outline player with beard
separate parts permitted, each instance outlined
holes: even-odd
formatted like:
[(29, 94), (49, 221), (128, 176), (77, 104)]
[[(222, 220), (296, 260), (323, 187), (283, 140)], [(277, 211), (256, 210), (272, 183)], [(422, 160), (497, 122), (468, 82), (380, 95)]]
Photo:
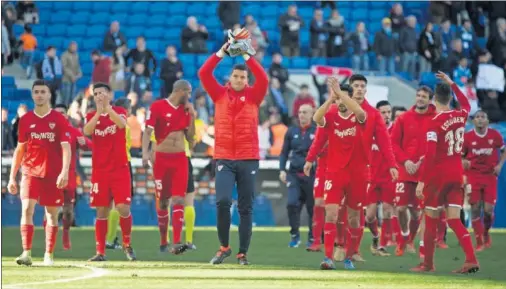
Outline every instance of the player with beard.
[[(386, 256), (390, 255), (386, 250), (387, 242), (391, 237), (391, 217), (394, 212), (395, 190), (395, 185), (392, 181), (389, 171), (388, 163), (385, 160), (383, 154), (379, 149), (377, 144), (374, 141), (372, 146), (371, 171), (371, 176), (372, 180), (368, 192), (368, 198), (366, 212), (366, 222), (373, 236), (371, 251), (373, 255)], [(390, 133), (392, 125), (391, 119), (392, 115), (392, 107), (388, 101), (384, 100), (378, 102), (376, 106), (382, 116)], [(378, 210), (378, 203), (382, 202), (382, 211), (383, 215), (381, 231), (381, 241), (378, 235), (378, 222), (377, 218)]]
[[(45, 214), (48, 220), (45, 228), (46, 240), (46, 248), (43, 264), (47, 266), (52, 266), (54, 262), (53, 255), (58, 229), (58, 212), (64, 201), (63, 189), (67, 186), (68, 180), (71, 155), (71, 149), (69, 143), (69, 123), (61, 114), (51, 109), (50, 104), (51, 93), (48, 84), (42, 80), (36, 80), (32, 86), (32, 96), (35, 106), (34, 110), (26, 113), (19, 121), (18, 143), (13, 155), (9, 181), (7, 186), (9, 193), (15, 194), (19, 191), (21, 199), (21, 223), (20, 227), (23, 252), (16, 260), (17, 265), (32, 265), (31, 250), (34, 231), (33, 219), (36, 203), (45, 207)], [(16, 179), (20, 166), (22, 170), (22, 176), (19, 190)]]
[(160, 235), (160, 251), (167, 251), (168, 243), (167, 239), (169, 204), (172, 203), (171, 217), (172, 221), (173, 237), (174, 244), (170, 251), (174, 254), (181, 254), (191, 248), (187, 244), (181, 242), (181, 236), (184, 218), (184, 208), (188, 179), (188, 161), (185, 151), (185, 139), (192, 142), (195, 134), (195, 122), (196, 113), (189, 99), (192, 89), (189, 82), (185, 80), (179, 80), (174, 83), (172, 93), (166, 98), (154, 102), (151, 106), (146, 122), (146, 127), (142, 139), (142, 158), (144, 167), (148, 167), (150, 159), (149, 147), (151, 135), (153, 131), (157, 142), (155, 154), (155, 161), (153, 171), (155, 181), (158, 204), (157, 210)]
[[(506, 160), (506, 151), (503, 139), (501, 135), (497, 130), (488, 127), (489, 122), (487, 113), (481, 110), (475, 113), (473, 121), (475, 128), (464, 135), (463, 164), (466, 171), (466, 175), (471, 189), (469, 201), (472, 209), (472, 225), (475, 233), (476, 243), (476, 251), (481, 251), (485, 248), (491, 248), (491, 238), (489, 232), (494, 220), (494, 210), (497, 197), (497, 179), (502, 167)], [(481, 215), (481, 204), (483, 201), (483, 221)], [(499, 160), (499, 150), (502, 154)]]
[(420, 205), (419, 201), (416, 197), (415, 190), (424, 151), (424, 145), (425, 141), (424, 136), (426, 132), (426, 123), (435, 116), (435, 106), (430, 103), (433, 97), (432, 89), (422, 85), (416, 92), (416, 104), (408, 111), (399, 116), (394, 123), (392, 130), (391, 137), (396, 159), (400, 167), (400, 173), (399, 180), (395, 186), (397, 213), (401, 229), (401, 237), (397, 239), (396, 255), (399, 256), (403, 255), (407, 245), (409, 252), (416, 253), (413, 241), (417, 233), (420, 222)]

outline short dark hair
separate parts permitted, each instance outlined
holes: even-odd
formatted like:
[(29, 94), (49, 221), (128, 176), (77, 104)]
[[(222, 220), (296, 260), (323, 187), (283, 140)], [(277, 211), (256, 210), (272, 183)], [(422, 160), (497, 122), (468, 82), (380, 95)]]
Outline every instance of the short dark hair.
[(232, 70), (235, 70), (248, 71), (247, 66), (244, 64), (236, 64), (234, 65)]
[(474, 119), (477, 115), (481, 113), (482, 114), (484, 114), (487, 118), (488, 120), (488, 116), (487, 112), (481, 109), (479, 109), (479, 111), (478, 109), (472, 117)]
[(307, 89), (310, 87), (306, 84), (302, 84), (300, 87), (300, 89)]
[(50, 91), (50, 86), (48, 82), (42, 79), (38, 79), (34, 81), (32, 85), (32, 90), (33, 90), (35, 86), (46, 86)]
[(57, 108), (61, 108), (65, 110), (66, 112), (68, 109), (67, 105), (66, 105), (62, 103), (58, 104), (54, 107)]
[(376, 108), (378, 109), (384, 106), (391, 106), (391, 104), (386, 100), (382, 100), (380, 101), (376, 104)]
[(445, 83), (439, 83), (436, 85), (435, 92), (435, 100), (441, 104), (445, 105), (449, 104), (452, 98), (452, 93), (451, 89), (449, 85)]
[(401, 106), (394, 106), (392, 109), (392, 121), (394, 121), (396, 117), (396, 112), (398, 111), (402, 111), (404, 112), (408, 110), (405, 107)]
[(27, 33), (32, 33), (32, 29), (31, 26), (27, 25), (24, 26), (24, 31)]
[(130, 110), (131, 106), (131, 100), (125, 97), (123, 97), (118, 99), (114, 102), (115, 107), (116, 106), (117, 106), (125, 108), (126, 110)]
[(95, 55), (100, 56), (101, 54), (100, 50), (96, 49), (94, 50), (93, 50), (91, 54), (92, 56)]
[(432, 100), (434, 95), (434, 94), (431, 88), (427, 86), (423, 85), (419, 87), (416, 91), (421, 91), (425, 92), (429, 94), (429, 99)]
[(367, 79), (364, 75), (360, 74), (354, 74), (350, 77), (349, 82), (351, 84), (356, 81), (364, 81), (367, 85)]
[(53, 46), (48, 46), (46, 50), (46, 52), (47, 52), (53, 49), (57, 49)]
[(93, 91), (94, 91), (99, 88), (104, 88), (109, 92), (113, 91), (111, 89), (111, 88), (108, 84), (100, 82), (96, 83), (94, 83), (93, 86)]

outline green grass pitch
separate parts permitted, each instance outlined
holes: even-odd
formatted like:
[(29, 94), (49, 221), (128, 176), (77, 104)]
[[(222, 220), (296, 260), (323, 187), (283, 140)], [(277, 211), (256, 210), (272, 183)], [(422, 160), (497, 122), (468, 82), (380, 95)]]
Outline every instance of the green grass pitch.
[[(44, 248), (44, 232), (39, 228), (35, 231), (33, 251), (34, 267), (20, 267), (15, 264), (14, 259), (21, 252), (20, 235), (18, 228), (2, 228), (2, 288), (12, 289), (101, 288), (105, 289), (114, 288), (120, 289), (137, 288), (218, 288), (305, 288), (475, 288), (506, 288), (506, 232), (496, 230), (493, 234), (493, 248), (477, 254), (481, 264), (481, 271), (476, 274), (467, 276), (448, 273), (462, 265), (464, 256), (453, 234), (449, 233), (449, 249), (436, 251), (436, 273), (418, 274), (410, 273), (408, 269), (418, 264), (418, 255), (408, 255), (401, 257), (373, 257), (369, 251), (370, 234), (366, 229), (361, 250), (367, 263), (356, 263), (357, 271), (344, 271), (341, 263), (337, 263), (337, 271), (319, 271), (318, 266), (323, 257), (323, 253), (307, 253), (304, 248), (288, 248), (288, 228), (255, 228), (248, 258), (253, 265), (239, 268), (233, 256), (226, 260), (226, 264), (213, 266), (208, 263), (218, 246), (217, 236), (214, 228), (198, 228), (194, 238), (198, 249), (181, 256), (159, 253), (159, 237), (157, 228), (143, 228), (136, 227), (133, 232), (132, 241), (140, 262), (127, 262), (122, 251), (108, 251), (108, 262), (91, 264), (85, 261), (94, 254), (94, 234), (92, 228), (71, 228), (72, 250), (67, 252), (62, 251), (60, 239), (55, 254), (56, 267), (41, 267)], [(237, 251), (238, 243), (237, 230), (231, 230), (231, 247)], [(388, 250), (393, 253), (393, 247)]]

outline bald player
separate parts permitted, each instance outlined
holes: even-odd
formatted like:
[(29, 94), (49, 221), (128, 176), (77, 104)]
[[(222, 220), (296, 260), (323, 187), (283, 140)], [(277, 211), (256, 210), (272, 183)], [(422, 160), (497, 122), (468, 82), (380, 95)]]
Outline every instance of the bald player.
[(186, 244), (181, 242), (181, 238), (184, 216), (184, 203), (188, 179), (188, 160), (185, 153), (185, 139), (192, 142), (195, 134), (194, 120), (196, 116), (195, 110), (189, 100), (192, 90), (190, 83), (185, 80), (179, 80), (174, 83), (172, 93), (166, 98), (156, 101), (152, 104), (146, 120), (146, 128), (142, 140), (142, 155), (143, 165), (147, 168), (150, 158), (149, 146), (151, 135), (153, 131), (157, 142), (155, 150), (155, 161), (153, 169), (156, 188), (156, 194), (159, 204), (157, 210), (160, 234), (160, 251), (164, 252), (168, 250), (167, 232), (168, 228), (168, 209), (170, 201), (172, 201), (172, 225), (174, 246), (170, 249), (171, 253), (178, 255), (191, 248)]

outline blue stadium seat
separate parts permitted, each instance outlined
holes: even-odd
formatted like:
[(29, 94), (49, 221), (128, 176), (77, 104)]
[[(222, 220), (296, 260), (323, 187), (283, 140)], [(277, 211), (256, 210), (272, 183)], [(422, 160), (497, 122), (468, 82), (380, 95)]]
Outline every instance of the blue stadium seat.
[(32, 30), (32, 32), (35, 36), (36, 37), (41, 37), (45, 36), (45, 32), (46, 30), (45, 25), (39, 24), (37, 25), (33, 25), (31, 26)]
[(56, 24), (58, 25), (54, 25), (48, 26), (48, 31), (50, 31), (52, 37), (56, 36), (60, 36), (62, 37), (67, 36), (67, 31), (68, 25), (60, 24)]
[(54, 24), (65, 24), (70, 22), (71, 17), (71, 13), (67, 11), (60, 11), (60, 12), (52, 14), (50, 18), (50, 22)]
[(19, 225), (19, 221), (21, 217), (21, 200), (19, 195), (12, 195), (7, 193), (3, 194), (2, 201), (2, 210), (1, 215), (2, 219), (1, 221), (2, 226), (12, 226)]
[(180, 34), (182, 30), (181, 28), (168, 28), (170, 29), (166, 29), (164, 34), (164, 38), (170, 40), (180, 40)]
[(355, 9), (351, 15), (351, 20), (360, 21), (368, 21), (369, 19), (369, 14), (367, 9)]
[(111, 14), (107, 13), (98, 12), (91, 17), (90, 20), (93, 24), (102, 25), (106, 25), (110, 24), (110, 15)]
[(309, 61), (307, 57), (293, 57), (292, 59), (292, 63), (291, 67), (297, 69), (307, 69), (309, 66)]
[(153, 15), (147, 19), (147, 25), (148, 23), (149, 27), (158, 26), (162, 26), (165, 24), (166, 20), (167, 17), (164, 15)]
[(58, 50), (62, 47), (64, 38), (60, 37), (52, 37), (50, 38), (46, 38), (44, 41), (45, 47), (53, 46), (54, 47)]
[(2, 82), (2, 84), (1, 95), (3, 100), (13, 100), (15, 93), (14, 95), (15, 88), (9, 87), (4, 87)]
[(146, 23), (146, 16), (143, 14), (135, 14), (128, 18), (128, 24), (132, 26), (136, 26), (145, 25)]
[(82, 89), (86, 88), (90, 85), (91, 81), (91, 77), (83, 76), (83, 77), (79, 79), (76, 83), (78, 89)]
[(196, 65), (199, 67), (201, 67), (205, 61), (206, 61), (209, 56), (210, 55), (205, 55), (199, 54), (201, 55), (197, 55), (197, 59), (195, 60), (197, 60)]
[(118, 90), (114, 91), (114, 99), (116, 100), (120, 98), (125, 97), (125, 92), (121, 90)]
[[(187, 17), (188, 16), (179, 14), (172, 17), (168, 17), (166, 21), (166, 24), (170, 27), (178, 27), (182, 28), (186, 25)], [(178, 30), (181, 31), (181, 29)]]
[(129, 8), (130, 6), (130, 11), (131, 13), (142, 14), (146, 14), (146, 16), (148, 16), (147, 14), (149, 7), (148, 3), (147, 3), (143, 1), (139, 2), (134, 2), (130, 3)]
[(107, 30), (107, 27), (103, 25), (95, 25), (91, 26), (88, 26), (86, 34), (86, 36), (91, 37), (104, 37), (105, 34)]
[[(67, 35), (72, 38), (75, 37), (82, 37), (86, 36), (86, 32), (88, 27), (85, 25), (74, 25), (72, 26), (68, 26), (67, 29)], [(105, 32), (104, 33), (105, 35)]]
[(53, 7), (53, 2), (39, 1), (41, 2), (37, 3), (37, 8), (40, 10), (51, 10)]
[(49, 13), (43, 13), (39, 14), (39, 23), (42, 24), (46, 24), (50, 22), (51, 16), (52, 15), (49, 11)]
[(151, 50), (154, 51), (158, 51), (159, 49), (160, 42), (157, 40), (156, 39), (158, 38), (153, 39), (149, 39), (149, 37), (146, 41), (146, 47)]
[(329, 57), (328, 62), (330, 66), (343, 67), (351, 67), (351, 62), (350, 58), (346, 57), (338, 57), (334, 58), (330, 58)]
[(29, 89), (19, 89), (15, 90), (15, 96), (17, 100), (22, 101), (29, 101), (32, 99), (31, 94), (31, 90)]
[(1, 82), (2, 88), (9, 88), (14, 87), (16, 86), (14, 77), (10, 76), (2, 76), (1, 78), (2, 84)]
[(13, 27), (13, 31), (16, 38), (20, 38), (19, 37), (24, 31), (24, 27), (22, 25), (18, 24), (14, 24)]
[(102, 12), (107, 13), (111, 10), (112, 2), (106, 1), (99, 1), (95, 2), (92, 2), (92, 10), (95, 12), (100, 13)]
[(385, 10), (378, 9), (376, 10), (371, 10), (369, 13), (369, 18), (370, 22), (374, 22), (378, 21), (378, 22), (382, 20), (382, 19), (388, 15)]
[(150, 27), (144, 31), (144, 35), (148, 40), (151, 39), (160, 39), (163, 37), (164, 33), (164, 28), (160, 27)]
[(112, 12), (121, 14), (122, 13), (128, 13), (130, 9), (129, 8), (132, 3), (133, 2), (121, 1), (117, 1), (112, 4), (111, 11)]
[(185, 78), (192, 78), (197, 77), (197, 67), (189, 65), (188, 65), (185, 63), (183, 63), (184, 67), (184, 74)]
[(436, 85), (437, 81), (437, 79), (433, 73), (429, 72), (423, 72), (421, 76), (420, 85), (424, 85), (428, 86), (432, 88)]
[(101, 37), (88, 37), (82, 44), (82, 50), (91, 50), (98, 49), (102, 48), (103, 42), (103, 38)]
[(55, 1), (53, 5), (53, 10), (57, 11), (68, 10), (68, 11), (72, 10), (72, 4), (74, 4), (70, 1)]
[(384, 11), (390, 9), (390, 6), (388, 2), (378, 1), (371, 1), (370, 4), (371, 7), (375, 9), (382, 9)]
[(214, 51), (215, 49), (215, 42), (211, 41), (206, 41), (207, 52), (208, 51)]
[(87, 11), (91, 12), (92, 4), (92, 2), (86, 1), (76, 1), (74, 2), (73, 3), (72, 10), (77, 11)]
[(121, 24), (125, 24), (127, 19), (128, 19), (128, 14), (124, 13), (119, 13), (115, 14), (111, 14), (110, 17), (111, 24), (114, 21), (118, 21), (120, 24), (120, 30), (121, 28)]
[(149, 14), (161, 14), (165, 16), (166, 15), (170, 12), (170, 2), (155, 2), (150, 5), (148, 10), (149, 12)]
[(486, 38), (480, 37), (481, 38), (477, 38), (477, 42), (480, 47), (480, 48), (484, 49), (482, 48), (486, 48), (487, 40)]
[(186, 15), (186, 10), (187, 4), (184, 2), (172, 2), (171, 5), (170, 9), (169, 9), (173, 15)]
[(301, 46), (303, 46), (308, 47), (310, 42), (310, 34), (308, 30), (302, 30), (300, 34), (300, 40)]
[(327, 63), (327, 62), (326, 58), (311, 58), (310, 61), (310, 65), (326, 65)]
[(344, 17), (345, 19), (345, 20), (350, 18), (350, 11), (352, 11), (348, 8), (342, 8), (338, 9), (340, 15)]
[(77, 200), (75, 208), (76, 213), (75, 211), (76, 216), (80, 216), (76, 219), (76, 225), (81, 226), (93, 226), (94, 224), (94, 220), (96, 216), (95, 210), (90, 207), (89, 194), (85, 193), (87, 194), (84, 194)]
[(195, 64), (196, 58), (194, 54), (186, 54), (182, 53), (181, 55), (180, 53), (178, 57), (179, 59), (183, 65), (183, 69), (184, 69), (188, 66), (194, 66)]
[(380, 21), (376, 22), (371, 22), (368, 27), (366, 27), (370, 34), (371, 35), (376, 35), (374, 34), (382, 29), (382, 25)]
[[(277, 5), (273, 5), (269, 4), (269, 5), (262, 6), (261, 10), (260, 11), (261, 16), (265, 19), (265, 18), (273, 20), (277, 20), (277, 17), (279, 13), (278, 10)], [(263, 22), (262, 23), (263, 25)]]
[(300, 17), (301, 17), (305, 20), (310, 19), (313, 17), (314, 9), (313, 9), (309, 7), (306, 7), (298, 9), (298, 13)]
[(88, 12), (77, 12), (79, 13), (75, 13), (72, 17), (72, 24), (76, 25), (81, 24), (87, 24), (89, 20), (90, 21), (94, 21), (93, 19)]
[(204, 15), (210, 13), (208, 12), (215, 13), (215, 11), (211, 11), (207, 5), (208, 2), (192, 2), (187, 8), (187, 15), (196, 16)]
[(199, 215), (200, 217), (196, 219), (196, 225), (201, 226), (214, 226), (216, 223), (216, 199), (215, 195), (209, 195), (205, 197), (204, 197), (201, 202), (201, 210)]
[(272, 18), (267, 18), (263, 20), (259, 23), (258, 24), (262, 26), (258, 26), (263, 30), (277, 30), (277, 24), (278, 20), (275, 18), (274, 18), (270, 17)]
[[(221, 31), (221, 24), (219, 20), (219, 19), (212, 17), (207, 17), (209, 18), (204, 18), (202, 21), (203, 23), (209, 31), (213, 31), (216, 29), (220, 29)], [(209, 36), (213, 35), (213, 33), (209, 33)]]
[(253, 221), (256, 226), (275, 226), (275, 219), (271, 202), (268, 198), (263, 195), (260, 195), (255, 198), (254, 205), (254, 212)]
[[(81, 69), (84, 76), (91, 76), (93, 68), (93, 66), (92, 62), (86, 62), (81, 65)], [(89, 55), (88, 57), (90, 57)]]
[(143, 35), (144, 31), (144, 27), (142, 26), (134, 26), (136, 27), (131, 27), (124, 31), (123, 32), (128, 40), (135, 40), (136, 37), (141, 36)]
[(369, 6), (370, 1), (352, 1), (352, 5), (354, 9), (367, 9)]

